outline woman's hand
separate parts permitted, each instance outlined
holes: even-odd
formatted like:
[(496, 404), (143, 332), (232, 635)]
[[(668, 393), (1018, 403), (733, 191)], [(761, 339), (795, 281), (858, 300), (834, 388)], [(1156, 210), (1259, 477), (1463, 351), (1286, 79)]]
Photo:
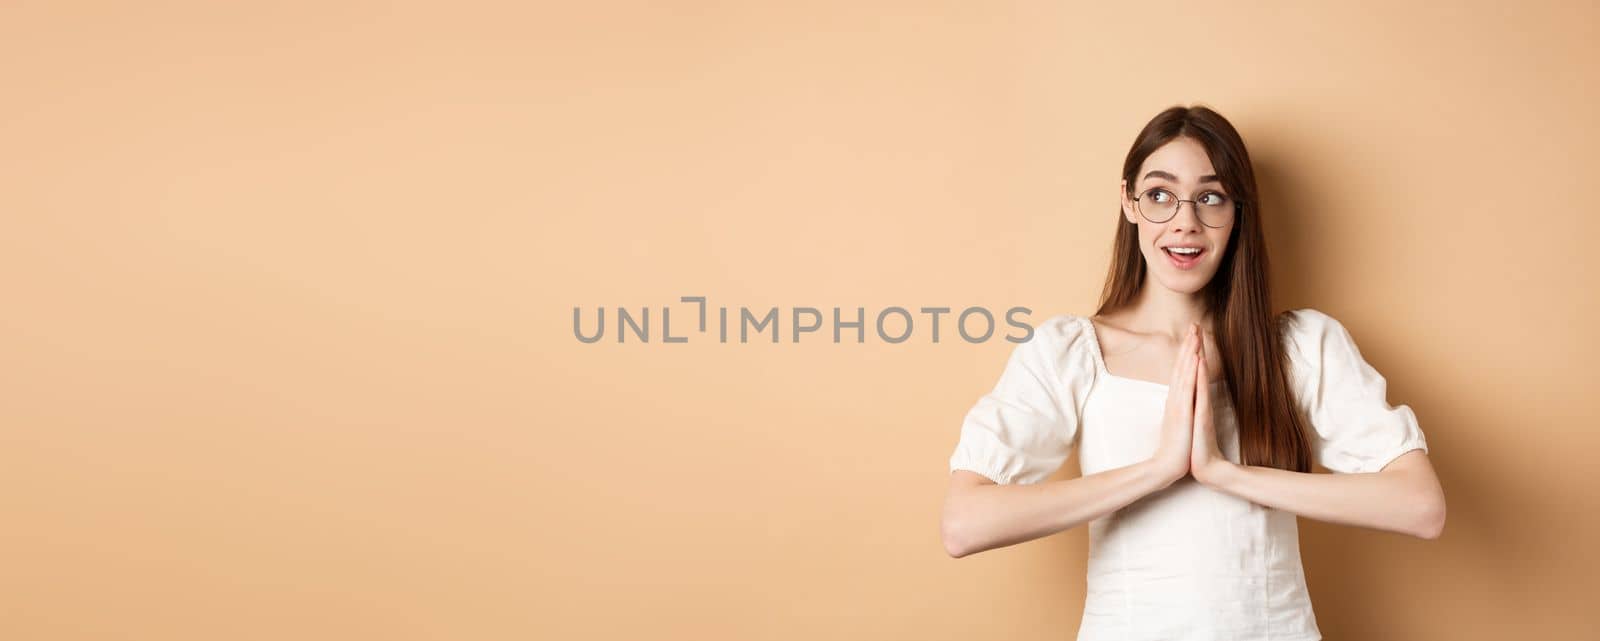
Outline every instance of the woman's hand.
[(1233, 464), (1220, 451), (1214, 425), (1208, 368), (1202, 347), (1197, 355), (1197, 371), (1192, 392), (1195, 396), (1192, 443), (1189, 472), (1200, 482), (1209, 485), (1215, 480), (1216, 476), (1224, 470), (1219, 469)]
[(1193, 464), (1192, 446), (1195, 436), (1195, 394), (1197, 377), (1199, 336), (1196, 326), (1192, 325), (1180, 348), (1173, 368), (1159, 442), (1155, 453), (1150, 462), (1166, 486), (1189, 474)]

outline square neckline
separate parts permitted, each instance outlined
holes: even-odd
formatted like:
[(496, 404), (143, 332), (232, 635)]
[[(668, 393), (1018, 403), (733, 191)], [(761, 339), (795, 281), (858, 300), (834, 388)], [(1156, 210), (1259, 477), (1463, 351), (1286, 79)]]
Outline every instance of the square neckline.
[[(1099, 374), (1112, 380), (1118, 380), (1160, 389), (1170, 389), (1170, 385), (1153, 381), (1122, 376), (1111, 373), (1105, 363), (1099, 340), (1099, 335), (1092, 320), (1087, 316), (1079, 315), (1079, 319), (1086, 326), (1096, 367)], [(1215, 380), (1210, 382), (1209, 387), (1216, 388), (1221, 385), (1222, 380)]]

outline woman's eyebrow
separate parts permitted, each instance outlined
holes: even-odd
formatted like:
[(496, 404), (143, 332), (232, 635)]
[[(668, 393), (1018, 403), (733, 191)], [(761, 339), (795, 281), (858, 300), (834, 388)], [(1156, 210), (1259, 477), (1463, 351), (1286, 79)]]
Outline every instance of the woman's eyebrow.
[[(1166, 179), (1174, 182), (1178, 182), (1178, 178), (1171, 173), (1160, 170), (1152, 170), (1145, 175), (1146, 179), (1154, 177)], [(1211, 182), (1220, 182), (1219, 177), (1215, 174), (1202, 176), (1198, 181), (1202, 183)]]

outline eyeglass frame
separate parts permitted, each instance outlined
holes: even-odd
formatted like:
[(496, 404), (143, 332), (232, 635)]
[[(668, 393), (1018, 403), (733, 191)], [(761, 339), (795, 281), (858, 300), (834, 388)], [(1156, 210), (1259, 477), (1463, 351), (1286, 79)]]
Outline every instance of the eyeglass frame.
[[(1219, 229), (1228, 225), (1213, 226), (1205, 223), (1199, 212), (1197, 200), (1177, 198), (1171, 216), (1159, 221), (1154, 220), (1144, 213), (1140, 202), (1143, 197), (1157, 190), (1165, 191), (1176, 197), (1178, 195), (1170, 189), (1159, 186), (1153, 186), (1146, 189), (1138, 196), (1131, 199), (1135, 204), (1135, 209), (1141, 217), (1153, 224), (1163, 224), (1175, 218), (1183, 202), (1189, 202), (1196, 215), (1196, 219), (1203, 225), (1210, 228)], [(1244, 201), (1236, 199), (1220, 192), (1214, 192), (1233, 201), (1233, 213), (1236, 223), (1237, 218), (1242, 212)]]

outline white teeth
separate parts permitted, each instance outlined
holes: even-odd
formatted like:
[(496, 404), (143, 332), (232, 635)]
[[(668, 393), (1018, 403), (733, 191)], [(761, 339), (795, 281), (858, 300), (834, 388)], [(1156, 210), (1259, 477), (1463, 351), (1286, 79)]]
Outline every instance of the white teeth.
[(1166, 249), (1170, 252), (1188, 255), (1194, 255), (1200, 253), (1200, 248), (1192, 248), (1170, 247)]

